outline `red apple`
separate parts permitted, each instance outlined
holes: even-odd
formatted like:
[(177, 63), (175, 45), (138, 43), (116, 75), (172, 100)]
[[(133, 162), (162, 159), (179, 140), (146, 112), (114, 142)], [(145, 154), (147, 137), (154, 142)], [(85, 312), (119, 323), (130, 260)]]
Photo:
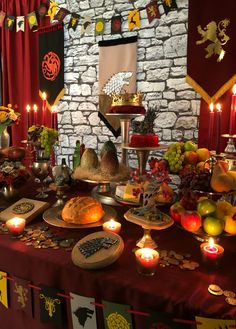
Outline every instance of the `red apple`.
[(198, 161), (198, 156), (196, 152), (194, 151), (185, 151), (184, 154), (184, 162), (185, 164), (189, 164), (196, 165), (196, 164)]
[(202, 220), (200, 214), (196, 211), (185, 211), (181, 216), (181, 224), (185, 230), (192, 232), (196, 232), (200, 228), (202, 224)]
[(185, 213), (185, 211), (184, 207), (179, 203), (181, 202), (177, 202), (175, 203), (170, 207), (170, 211), (169, 212), (172, 219), (176, 222), (180, 222), (181, 220), (181, 216), (184, 211)]

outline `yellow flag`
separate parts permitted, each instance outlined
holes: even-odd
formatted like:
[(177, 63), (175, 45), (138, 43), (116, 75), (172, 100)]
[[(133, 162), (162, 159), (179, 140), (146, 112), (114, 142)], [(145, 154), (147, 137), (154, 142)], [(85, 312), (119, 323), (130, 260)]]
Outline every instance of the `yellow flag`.
[(139, 28), (140, 26), (140, 14), (139, 10), (133, 10), (128, 13), (128, 27), (129, 31), (133, 30), (135, 27)]
[(6, 280), (7, 273), (5, 272), (0, 271), (0, 302), (7, 308), (8, 308), (8, 304), (7, 287), (7, 278)]
[(51, 21), (53, 20), (56, 13), (58, 9), (58, 6), (56, 2), (54, 0), (52, 3), (51, 1), (48, 11), (48, 16), (49, 16)]
[(208, 329), (225, 328), (230, 328), (231, 325), (234, 325), (235, 327), (236, 321), (234, 320), (227, 320), (217, 319), (205, 318), (196, 316), (195, 318), (197, 322), (201, 323), (202, 324), (197, 324), (197, 329)]

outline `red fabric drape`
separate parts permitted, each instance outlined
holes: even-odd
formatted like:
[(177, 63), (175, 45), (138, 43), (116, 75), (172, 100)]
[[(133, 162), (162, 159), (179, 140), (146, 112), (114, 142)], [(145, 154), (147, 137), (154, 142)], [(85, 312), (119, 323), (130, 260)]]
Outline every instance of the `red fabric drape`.
[[(38, 104), (38, 123), (41, 123), (41, 115), (42, 101), (38, 94), (39, 90), (38, 73), (38, 33), (30, 30), (27, 18), (27, 14), (38, 9), (40, 4), (45, 1), (39, 0), (1, 0), (0, 5), (0, 9), (12, 16), (25, 16), (25, 32), (16, 32), (15, 28), (11, 31), (1, 27), (1, 40), (2, 62), (2, 96), (4, 105), (10, 103), (13, 105), (17, 104), (18, 110), (21, 114), (21, 120), (18, 126), (14, 124), (11, 128), (12, 136), (12, 145), (21, 145), (21, 141), (27, 137), (27, 120), (26, 105), (30, 104), (32, 109), (33, 104)], [(47, 125), (50, 125), (50, 114), (48, 111), (47, 118)], [(43, 19), (40, 23), (42, 25), (49, 23)]]

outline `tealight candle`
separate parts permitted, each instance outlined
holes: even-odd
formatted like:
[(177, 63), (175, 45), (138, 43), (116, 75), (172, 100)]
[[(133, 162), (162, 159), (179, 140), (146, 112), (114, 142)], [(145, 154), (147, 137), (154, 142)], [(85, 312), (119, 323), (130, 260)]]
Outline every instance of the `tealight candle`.
[(156, 250), (149, 248), (141, 248), (137, 250), (136, 249), (135, 254), (137, 265), (137, 269), (139, 273), (144, 275), (151, 276), (155, 274), (157, 266), (159, 259), (159, 254)]
[(103, 224), (103, 230), (109, 232), (110, 232), (118, 234), (120, 232), (121, 228), (121, 223), (118, 222), (113, 219), (112, 219), (108, 221)]
[(211, 268), (217, 268), (219, 265), (224, 252), (224, 248), (218, 244), (215, 244), (213, 238), (210, 238), (209, 241), (200, 245), (202, 256), (204, 264)]
[(25, 227), (26, 222), (24, 218), (15, 217), (11, 219), (10, 218), (7, 222), (6, 220), (6, 225), (8, 229), (12, 234), (17, 235), (22, 233)]

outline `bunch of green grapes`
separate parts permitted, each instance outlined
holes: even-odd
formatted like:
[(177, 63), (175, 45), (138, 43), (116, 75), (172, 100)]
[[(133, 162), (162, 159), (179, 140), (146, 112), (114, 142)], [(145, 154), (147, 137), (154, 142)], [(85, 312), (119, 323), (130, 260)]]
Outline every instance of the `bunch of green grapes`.
[(39, 139), (41, 147), (45, 149), (45, 154), (49, 156), (51, 153), (53, 144), (54, 144), (57, 139), (58, 135), (58, 132), (52, 128), (44, 127), (41, 132), (40, 134), (40, 138)]
[(182, 142), (177, 142), (175, 143), (170, 145), (168, 149), (163, 156), (165, 160), (167, 160), (169, 164), (169, 168), (171, 173), (178, 173), (183, 167), (182, 165), (184, 160), (184, 156), (183, 151), (182, 153), (184, 143)]

